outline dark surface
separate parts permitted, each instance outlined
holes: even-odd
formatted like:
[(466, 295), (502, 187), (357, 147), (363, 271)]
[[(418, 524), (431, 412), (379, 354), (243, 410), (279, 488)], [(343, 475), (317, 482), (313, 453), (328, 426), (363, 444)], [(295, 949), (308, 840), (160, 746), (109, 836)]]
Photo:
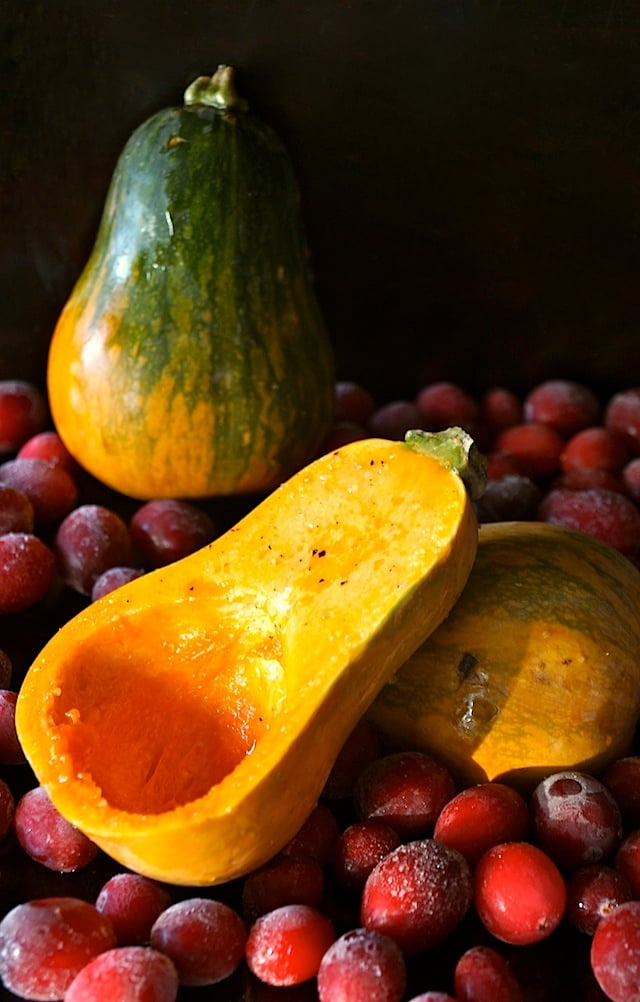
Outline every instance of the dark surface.
[(115, 158), (133, 127), (162, 106), (180, 102), (185, 85), (221, 62), (236, 64), (240, 87), (254, 109), (278, 129), (293, 155), (302, 189), (319, 296), (338, 354), (339, 376), (360, 378), (387, 399), (412, 391), (424, 380), (450, 376), (476, 388), (501, 380), (522, 388), (547, 375), (571, 375), (610, 387), (640, 381), (638, 336), (640, 248), (640, 6), (627, 0), (588, 0), (523, 4), (438, 0), (312, 0), (132, 0), (48, 0), (44, 3), (4, 0), (0, 7), (0, 139), (0, 378), (18, 375), (41, 380), (52, 326), (90, 247)]

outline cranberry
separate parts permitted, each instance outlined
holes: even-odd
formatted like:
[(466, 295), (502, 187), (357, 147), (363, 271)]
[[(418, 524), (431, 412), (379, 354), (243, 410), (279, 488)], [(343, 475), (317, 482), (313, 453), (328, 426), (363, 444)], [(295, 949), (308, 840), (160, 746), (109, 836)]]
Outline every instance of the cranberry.
[(601, 406), (597, 397), (590, 388), (578, 382), (565, 379), (550, 379), (536, 386), (525, 398), (523, 406), (525, 421), (545, 424), (555, 429), (563, 438), (567, 438), (584, 428), (598, 424), (601, 416)]
[(599, 469), (611, 472), (617, 472), (621, 470), (629, 458), (628, 446), (620, 436), (601, 426), (596, 426), (583, 429), (572, 436), (566, 443), (560, 458), (563, 471), (568, 472), (577, 469)]
[(454, 969), (454, 986), (456, 1001), (461, 1002), (524, 1002), (524, 993), (507, 960), (499, 951), (492, 947), (479, 945), (468, 948), (459, 958)]
[(334, 850), (333, 870), (340, 884), (348, 890), (357, 891), (361, 890), (367, 878), (377, 863), (400, 844), (400, 838), (397, 832), (387, 824), (373, 820), (356, 822), (347, 826), (338, 839)]
[(56, 569), (56, 561), (51, 549), (38, 537), (30, 533), (15, 532), (0, 536), (0, 615), (19, 612), (35, 605), (43, 600), (48, 593), (55, 579)]
[(626, 834), (623, 838), (616, 852), (614, 859), (614, 866), (624, 877), (630, 885), (633, 896), (640, 899), (640, 829), (636, 828)]
[(123, 585), (141, 576), (145, 573), (143, 569), (129, 566), (117, 566), (109, 568), (99, 575), (96, 579), (92, 587), (90, 597), (93, 602), (105, 595), (110, 593)]
[(311, 906), (294, 904), (275, 909), (257, 918), (250, 929), (246, 944), (245, 956), (248, 967), (257, 978), (272, 986), (283, 987), (300, 984), (316, 976), (323, 957), (336, 938), (335, 930), (330, 920), (317, 909)]
[(509, 427), (523, 423), (524, 419), (523, 404), (518, 395), (511, 390), (498, 386), (487, 390), (481, 398), (480, 403), (480, 413), (487, 426), (494, 434)]
[(420, 390), (415, 399), (415, 404), (421, 416), (421, 423), (417, 426), (436, 431), (445, 429), (451, 426), (474, 427), (480, 417), (480, 406), (473, 396), (456, 383), (445, 381), (439, 381), (427, 385)]
[(60, 576), (69, 587), (82, 594), (89, 595), (98, 577), (112, 567), (130, 564), (132, 552), (131, 541), (127, 525), (115, 511), (99, 504), (84, 504), (74, 509), (61, 523), (56, 533), (54, 544)]
[(409, 401), (403, 400), (397, 400), (383, 405), (376, 409), (368, 421), (367, 430), (371, 436), (394, 440), (402, 440), (408, 430), (423, 428), (424, 420), (416, 405)]
[(442, 763), (429, 755), (416, 751), (392, 753), (377, 759), (364, 769), (358, 780), (354, 793), (356, 811), (360, 819), (383, 821), (397, 831), (401, 838), (417, 837), (432, 831), (436, 819), (444, 804), (455, 794), (455, 785), (452, 775)]
[(33, 533), (35, 520), (33, 505), (27, 495), (22, 491), (8, 485), (0, 485), (0, 535), (12, 532), (20, 532)]
[(169, 906), (158, 917), (152, 927), (150, 937), (151, 946), (170, 957), (177, 969), (180, 983), (189, 986), (211, 985), (227, 978), (237, 969), (242, 961), (246, 939), (246, 928), (240, 915), (230, 906), (215, 899), (195, 897), (185, 899)]
[(628, 495), (636, 504), (640, 504), (640, 456), (636, 456), (625, 464), (621, 472), (621, 478), (622, 484)]
[(361, 901), (361, 923), (365, 928), (375, 930), (394, 939), (406, 955), (412, 955), (433, 947), (444, 941), (461, 923), (469, 908), (471, 900), (471, 876), (469, 867), (463, 856), (455, 850), (434, 839), (423, 839), (404, 844), (387, 854), (372, 870), (364, 885)]
[(98, 911), (108, 917), (114, 929), (117, 942), (120, 946), (143, 945), (149, 943), (152, 926), (160, 915), (172, 902), (171, 895), (165, 887), (142, 875), (134, 873), (122, 872), (114, 875), (105, 882), (98, 893), (95, 904)]
[(328, 864), (331, 860), (335, 844), (340, 832), (336, 816), (329, 806), (323, 803), (318, 803), (313, 809), (301, 828), (283, 848), (282, 854), (292, 856), (308, 856), (316, 859), (323, 866)]
[(553, 482), (552, 488), (577, 491), (595, 488), (605, 489), (625, 494), (625, 488), (621, 475), (604, 469), (586, 468), (576, 468), (560, 474)]
[(563, 771), (548, 776), (537, 785), (531, 797), (531, 814), (534, 839), (561, 867), (575, 867), (586, 863), (599, 862), (613, 855), (622, 838), (622, 825), (620, 811), (614, 799), (602, 782), (591, 775), (574, 771)]
[(51, 870), (58, 872), (73, 872), (86, 866), (95, 859), (99, 848), (86, 836), (68, 821), (57, 811), (44, 787), (38, 786), (24, 793), (18, 801), (15, 812), (14, 825), (17, 838), (24, 851), (32, 858)]
[(513, 788), (498, 782), (487, 782), (463, 789), (444, 806), (435, 822), (434, 837), (457, 850), (473, 865), (487, 849), (494, 845), (508, 841), (522, 841), (527, 837), (529, 826), (529, 807), (523, 796)]
[(558, 432), (548, 425), (537, 423), (523, 423), (503, 430), (497, 437), (494, 444), (495, 450), (513, 458), (521, 475), (529, 477), (534, 480), (544, 479), (552, 476), (560, 470), (560, 458), (564, 445), (564, 441)]
[(621, 903), (599, 922), (592, 938), (590, 955), (592, 969), (598, 983), (608, 998), (614, 1002), (637, 1002), (640, 998), (640, 900)]
[(317, 989), (320, 1002), (399, 1002), (403, 997), (407, 979), (406, 964), (403, 954), (395, 941), (374, 931), (358, 928), (347, 932), (331, 944), (322, 958), (317, 976)]
[(566, 914), (569, 921), (581, 932), (592, 936), (600, 920), (620, 904), (632, 898), (631, 886), (621, 872), (613, 867), (602, 864), (591, 864), (579, 868), (567, 877), (567, 905)]
[(625, 440), (633, 454), (637, 455), (640, 451), (640, 388), (633, 387), (623, 390), (613, 395), (607, 404), (604, 415), (604, 426), (610, 431), (621, 436)]
[(532, 520), (542, 499), (541, 490), (530, 477), (512, 473), (497, 479), (489, 479), (483, 493), (475, 505), (478, 521), (484, 524), (506, 521)]
[(178, 995), (179, 982), (175, 966), (166, 955), (147, 947), (130, 946), (115, 948), (104, 952), (93, 959), (77, 974), (64, 995), (65, 1002), (133, 1002), (174, 1002)]
[(109, 920), (100, 914), (92, 904), (72, 897), (48, 897), (19, 904), (7, 913), (0, 922), (0, 978), (5, 987), (20, 998), (36, 1000), (57, 1000), (62, 998), (79, 971), (98, 955), (115, 947), (115, 936)]
[(329, 799), (343, 799), (352, 797), (357, 781), (363, 769), (378, 757), (380, 750), (380, 738), (376, 729), (363, 718), (354, 727), (337, 756), (324, 787), (323, 796)]
[(189, 555), (213, 540), (215, 533), (215, 529), (212, 519), (204, 510), (188, 502), (174, 499), (158, 499), (147, 502), (136, 510), (129, 523), (130, 536), (134, 547), (146, 568), (151, 569), (167, 565)]
[(365, 426), (375, 411), (375, 401), (369, 390), (359, 383), (352, 381), (337, 381), (334, 388), (334, 418), (336, 422), (348, 422), (361, 427)]
[(249, 921), (253, 921), (259, 916), (285, 905), (296, 904), (319, 905), (322, 900), (325, 888), (325, 879), (323, 870), (318, 860), (311, 857), (277, 855), (245, 877), (242, 886), (242, 902), (243, 912)]
[(554, 862), (542, 849), (528, 842), (508, 842), (489, 848), (477, 862), (474, 873), (473, 899), (477, 914), (488, 931), (497, 939), (518, 946), (536, 943), (549, 937), (559, 925), (564, 915), (566, 903), (566, 886), (562, 875)]
[(486, 471), (487, 481), (499, 480), (504, 477), (513, 476), (520, 476), (518, 465), (516, 461), (513, 457), (500, 452), (490, 452), (486, 457), (487, 462)]
[(567, 527), (583, 532), (601, 540), (627, 556), (634, 556), (640, 548), (640, 512), (630, 500), (620, 493), (601, 488), (582, 490), (553, 489), (543, 499), (538, 508), (537, 516), (542, 521)]
[(0, 764), (7, 765), (19, 765), (25, 763), (26, 759), (16, 731), (15, 717), (18, 692), (8, 689), (0, 689)]
[(74, 480), (62, 466), (37, 458), (16, 458), (0, 464), (0, 483), (20, 491), (27, 496), (32, 506), (36, 525), (50, 525), (58, 522), (71, 512), (78, 500), (78, 489)]
[(44, 460), (51, 464), (60, 464), (73, 478), (77, 471), (76, 463), (57, 433), (52, 430), (45, 430), (29, 438), (18, 451), (17, 458), (35, 458)]
[(0, 380), (0, 453), (15, 453), (28, 438), (44, 429), (48, 419), (48, 409), (44, 395), (33, 383), (22, 380)]

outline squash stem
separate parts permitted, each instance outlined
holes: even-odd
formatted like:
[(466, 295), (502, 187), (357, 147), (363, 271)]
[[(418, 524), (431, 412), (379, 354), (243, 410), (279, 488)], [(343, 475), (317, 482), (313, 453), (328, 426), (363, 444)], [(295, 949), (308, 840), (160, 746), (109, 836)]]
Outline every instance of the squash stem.
[(462, 428), (456, 426), (437, 432), (429, 432), (418, 429), (406, 431), (404, 442), (413, 449), (434, 457), (448, 469), (455, 471), (462, 479), (472, 501), (478, 500), (484, 492), (487, 476), (487, 466), (486, 459), (480, 452), (471, 436)]
[(184, 94), (184, 105), (192, 105), (197, 104), (210, 106), (223, 110), (247, 112), (248, 108), (248, 102), (238, 94), (235, 85), (235, 71), (232, 66), (221, 64), (211, 77), (201, 76), (195, 79), (187, 88)]

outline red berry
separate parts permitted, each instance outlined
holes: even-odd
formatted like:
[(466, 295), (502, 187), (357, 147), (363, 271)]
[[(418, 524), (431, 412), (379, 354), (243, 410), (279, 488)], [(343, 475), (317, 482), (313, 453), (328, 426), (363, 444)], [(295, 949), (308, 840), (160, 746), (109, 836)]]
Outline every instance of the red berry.
[(0, 978), (4, 986), (20, 998), (36, 1000), (57, 1000), (62, 998), (79, 971), (98, 955), (115, 947), (115, 937), (109, 920), (98, 912), (93, 905), (72, 897), (49, 897), (18, 904), (0, 920)]
[(528, 842), (509, 842), (490, 848), (480, 859), (475, 867), (473, 897), (476, 911), (480, 919), (490, 933), (499, 940), (518, 946), (536, 943), (549, 937), (562, 921), (566, 904), (566, 888), (564, 880), (555, 863), (543, 850)]
[(509, 841), (522, 841), (527, 837), (529, 826), (529, 810), (527, 802), (522, 795), (513, 788), (498, 782), (487, 782), (463, 789), (444, 806), (435, 822), (434, 837), (460, 852), (473, 865), (487, 849), (494, 845)]
[(99, 848), (86, 836), (62, 816), (52, 803), (46, 790), (42, 787), (35, 787), (22, 795), (16, 804), (14, 823), (15, 832), (19, 843), (28, 856), (54, 872), (67, 873), (82, 869), (95, 859)]
[(167, 565), (189, 555), (211, 542), (215, 535), (215, 527), (209, 515), (202, 509), (188, 502), (174, 499), (158, 499), (147, 502), (137, 509), (130, 520), (129, 529), (132, 542), (146, 568), (151, 569)]
[(269, 912), (256, 919), (249, 931), (245, 953), (247, 965), (253, 974), (260, 980), (277, 987), (297, 985), (316, 977), (323, 957), (337, 937), (332, 923), (316, 908), (306, 905), (287, 905)]
[(509, 427), (501, 432), (495, 440), (494, 449), (512, 458), (517, 465), (520, 474), (535, 480), (551, 477), (560, 470), (560, 458), (564, 445), (564, 440), (556, 430), (549, 425), (531, 422)]
[(587, 935), (592, 935), (601, 919), (619, 905), (632, 898), (631, 886), (621, 872), (613, 867), (601, 864), (593, 864), (578, 868), (567, 879), (567, 904), (566, 915), (568, 920), (581, 932)]
[(118, 945), (146, 945), (150, 939), (151, 928), (160, 915), (172, 902), (171, 895), (165, 887), (140, 874), (125, 872), (115, 874), (104, 883), (99, 892), (95, 902), (97, 910), (108, 917), (113, 927)]
[(61, 523), (56, 533), (54, 544), (59, 573), (62, 579), (69, 587), (82, 594), (90, 595), (96, 580), (109, 568), (131, 564), (132, 551), (131, 541), (127, 525), (117, 513), (109, 508), (95, 504), (84, 504), (74, 509)]
[(614, 858), (614, 866), (624, 877), (630, 886), (633, 897), (640, 899), (640, 829), (636, 828), (626, 834), (620, 844)]
[(640, 388), (628, 388), (613, 395), (606, 406), (604, 416), (604, 426), (610, 431), (621, 436), (626, 442), (633, 454), (640, 454)]
[(139, 577), (143, 576), (145, 570), (129, 566), (115, 566), (107, 569), (96, 579), (92, 587), (90, 597), (93, 602), (105, 595), (110, 593), (123, 585)]
[(20, 491), (27, 496), (33, 508), (35, 523), (39, 525), (50, 525), (58, 522), (71, 512), (78, 500), (78, 490), (75, 482), (68, 472), (60, 465), (51, 463), (39, 458), (17, 458), (4, 462), (0, 467), (0, 483)]
[(248, 874), (244, 879), (242, 887), (242, 902), (243, 912), (249, 921), (253, 921), (258, 917), (285, 905), (296, 904), (319, 905), (322, 899), (325, 888), (325, 879), (323, 870), (318, 860), (311, 857), (277, 855), (262, 866)]
[(317, 976), (317, 989), (320, 1002), (399, 1002), (403, 997), (407, 979), (405, 959), (398, 945), (391, 939), (374, 931), (358, 928), (347, 932), (331, 944), (322, 958)]
[(455, 783), (449, 770), (440, 762), (427, 754), (415, 751), (392, 753), (377, 759), (364, 769), (357, 782), (354, 794), (356, 812), (361, 820), (376, 820), (384, 822), (397, 831), (401, 838), (411, 838), (430, 833), (440, 811), (455, 792)]
[(64, 995), (65, 1002), (176, 1002), (179, 985), (176, 969), (169, 957), (148, 947), (131, 946), (115, 948), (100, 954), (79, 971)]
[(49, 547), (38, 537), (32, 534), (15, 532), (0, 536), (0, 615), (19, 612), (28, 608), (43, 600), (54, 582), (56, 571), (55, 557)]
[(442, 942), (458, 927), (468, 910), (471, 900), (471, 876), (468, 864), (461, 854), (434, 839), (423, 839), (401, 845), (383, 858), (370, 873), (363, 889), (361, 903), (361, 923), (365, 928), (375, 930), (394, 939), (407, 956), (432, 948)]
[(524, 418), (522, 402), (517, 394), (510, 390), (502, 387), (493, 387), (486, 391), (482, 397), (480, 403), (481, 416), (491, 431), (496, 433), (506, 428), (523, 422)]
[(283, 855), (313, 857), (323, 866), (331, 861), (335, 844), (340, 832), (339, 826), (335, 815), (329, 806), (323, 803), (317, 803), (299, 830), (282, 849)]
[(537, 515), (540, 520), (578, 530), (601, 540), (627, 556), (634, 556), (640, 548), (640, 511), (630, 500), (620, 493), (601, 488), (592, 488), (585, 490), (553, 489), (545, 496), (539, 505)]
[(393, 440), (402, 440), (408, 430), (423, 428), (424, 420), (415, 404), (405, 400), (398, 400), (383, 405), (375, 410), (368, 421), (367, 430), (370, 436)]
[(506, 958), (491, 946), (474, 946), (469, 948), (459, 957), (454, 970), (454, 989), (457, 1002), (524, 1002), (523, 991)]
[(530, 802), (532, 825), (535, 842), (562, 867), (573, 867), (601, 861), (613, 855), (622, 838), (622, 825), (620, 811), (613, 797), (599, 780), (588, 774), (568, 770), (552, 774), (541, 781), (534, 790)]
[(629, 450), (627, 445), (620, 436), (601, 426), (584, 428), (571, 437), (566, 443), (560, 458), (561, 465), (564, 472), (569, 472), (578, 469), (597, 469), (618, 473), (629, 459)]
[(628, 495), (636, 505), (640, 504), (640, 456), (636, 456), (627, 463), (623, 468), (620, 475), (622, 484)]
[(473, 396), (456, 383), (445, 381), (439, 381), (427, 385), (420, 390), (415, 399), (416, 406), (422, 418), (419, 427), (437, 431), (445, 429), (451, 426), (461, 426), (466, 428), (470, 425), (474, 426), (480, 418), (480, 406)]
[(598, 399), (591, 389), (580, 383), (565, 379), (551, 379), (539, 384), (525, 397), (523, 408), (525, 421), (545, 424), (555, 429), (563, 438), (567, 438), (584, 428), (598, 424), (601, 414), (601, 407)]
[(400, 844), (400, 838), (396, 831), (385, 823), (373, 820), (351, 823), (342, 833), (336, 843), (333, 862), (333, 870), (341, 886), (354, 891), (361, 890), (367, 878), (375, 866), (390, 852)]
[(20, 380), (0, 380), (0, 453), (14, 453), (33, 435), (43, 430), (48, 418), (48, 409), (43, 393), (31, 382)]
[(334, 421), (339, 422), (346, 422), (363, 427), (367, 424), (375, 409), (375, 400), (369, 391), (359, 383), (352, 381), (338, 381), (334, 388)]
[(182, 900), (166, 908), (156, 920), (151, 929), (150, 945), (171, 958), (177, 970), (180, 983), (187, 986), (201, 986), (215, 984), (229, 977), (239, 966), (242, 961), (247, 934), (244, 922), (238, 913), (228, 905), (215, 899), (195, 897)]
[(29, 438), (18, 451), (17, 458), (37, 458), (46, 461), (51, 464), (59, 464), (73, 477), (77, 471), (76, 463), (57, 433), (52, 430), (45, 430)]
[(484, 524), (505, 521), (519, 521), (532, 519), (542, 499), (541, 490), (530, 477), (516, 474), (488, 481), (483, 493), (476, 503), (476, 512), (479, 522)]
[(607, 997), (614, 1002), (640, 1002), (640, 901), (624, 902), (600, 920), (594, 933), (591, 943), (591, 966), (597, 981)]
[(640, 755), (629, 755), (615, 760), (607, 767), (602, 775), (601, 779), (614, 798), (620, 810), (624, 823), (630, 828), (640, 827)]
[(20, 532), (33, 533), (35, 519), (33, 506), (27, 495), (22, 491), (8, 485), (0, 485), (0, 535), (12, 532)]
[(25, 763), (26, 759), (16, 731), (15, 719), (17, 698), (17, 691), (6, 689), (0, 689), (0, 765), (17, 765)]
[(367, 437), (367, 432), (363, 426), (351, 422), (341, 421), (334, 424), (324, 438), (321, 443), (318, 449), (318, 455), (322, 455), (333, 452), (354, 441), (358, 441)]

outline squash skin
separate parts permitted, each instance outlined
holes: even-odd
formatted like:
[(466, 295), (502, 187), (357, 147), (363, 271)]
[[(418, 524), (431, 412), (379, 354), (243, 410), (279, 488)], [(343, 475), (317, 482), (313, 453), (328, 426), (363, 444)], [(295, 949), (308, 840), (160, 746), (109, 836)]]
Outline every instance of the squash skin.
[(592, 537), (560, 526), (531, 522), (482, 525), (476, 561), (461, 597), (447, 619), (415, 653), (377, 697), (368, 716), (392, 743), (422, 749), (443, 758), (463, 785), (490, 780), (503, 780), (528, 791), (547, 774), (567, 768), (598, 772), (629, 749), (640, 712), (640, 573), (624, 556)]
[(287, 151), (271, 128), (248, 112), (199, 103), (160, 110), (133, 133), (118, 159), (93, 250), (59, 318), (50, 344), (47, 377), (52, 419), (67, 448), (85, 469), (116, 491), (138, 499), (260, 493), (272, 488), (313, 457), (332, 420), (334, 373), (333, 352), (315, 295), (301, 218), (299, 191)]
[(338, 750), (382, 686), (449, 611), (465, 584), (476, 552), (477, 522), (468, 492), (455, 470), (403, 443), (365, 439), (320, 458), (279, 487), (232, 529), (198, 553), (133, 581), (89, 606), (53, 636), (27, 673), (17, 701), (16, 726), (26, 757), (59, 811), (124, 866), (174, 884), (211, 885), (243, 875), (273, 856), (295, 834), (318, 799)]

